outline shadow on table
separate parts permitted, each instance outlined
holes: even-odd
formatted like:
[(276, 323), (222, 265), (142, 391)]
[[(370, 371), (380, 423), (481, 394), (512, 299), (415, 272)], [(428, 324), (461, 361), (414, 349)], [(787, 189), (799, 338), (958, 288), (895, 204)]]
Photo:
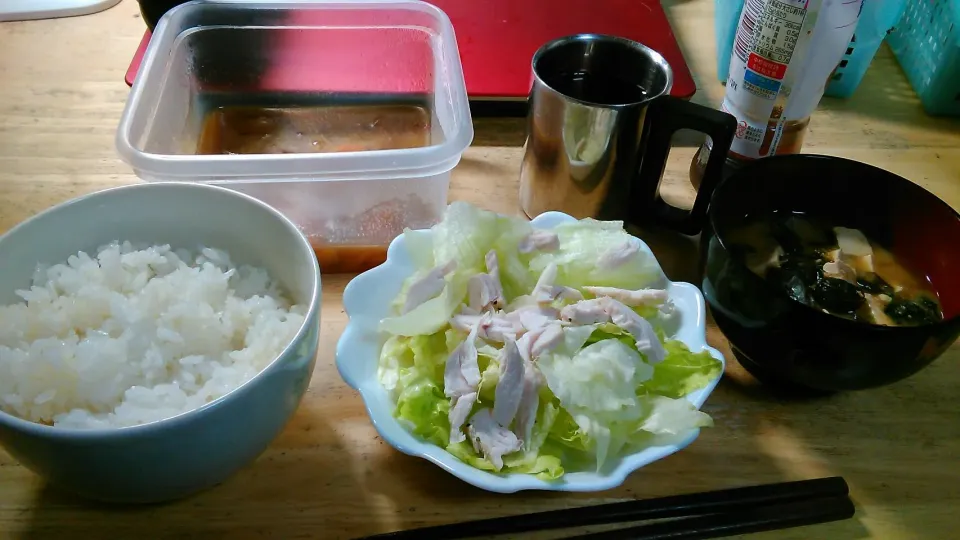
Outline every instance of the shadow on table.
[(474, 139), (472, 145), (477, 146), (499, 146), (518, 147), (523, 146), (526, 138), (526, 131), (527, 123), (525, 118), (488, 118), (474, 118)]
[[(789, 474), (809, 476), (839, 475), (844, 477), (851, 488), (851, 496), (858, 505), (858, 515), (874, 521), (873, 536), (888, 538), (951, 537), (956, 519), (951, 508), (960, 498), (960, 472), (944, 466), (954, 461), (960, 446), (960, 428), (955, 410), (944, 407), (954, 393), (955, 377), (945, 372), (950, 362), (945, 359), (907, 380), (882, 388), (825, 396), (784, 393), (758, 382), (741, 368), (715, 328), (710, 342), (724, 352), (728, 365), (725, 380), (710, 401), (721, 407), (738, 404), (743, 408), (737, 415), (747, 414), (760, 419), (752, 432), (758, 451), (766, 455)], [(710, 404), (704, 408), (717, 418)], [(865, 515), (862, 505), (868, 505), (871, 511)]]
[[(121, 506), (93, 503), (49, 485), (39, 492), (21, 539), (92, 538), (129, 539), (231, 538), (349, 538), (354, 536), (355, 523), (365, 521), (376, 529), (377, 508), (356, 480), (358, 466), (338, 428), (324, 420), (324, 416), (301, 407), (283, 433), (259, 459), (220, 485), (184, 500), (159, 505)], [(367, 419), (355, 417), (359, 422)]]

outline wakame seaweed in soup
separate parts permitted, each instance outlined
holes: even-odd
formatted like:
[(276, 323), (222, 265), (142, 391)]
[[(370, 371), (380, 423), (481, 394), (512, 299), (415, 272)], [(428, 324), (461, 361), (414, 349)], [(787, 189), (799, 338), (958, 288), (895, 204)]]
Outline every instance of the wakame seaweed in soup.
[(727, 235), (728, 242), (739, 253), (750, 270), (780, 288), (794, 300), (833, 315), (867, 323), (890, 326), (921, 325), (941, 321), (943, 317), (936, 291), (925, 277), (911, 272), (886, 249), (863, 235), (860, 230), (835, 226), (823, 220), (793, 213), (774, 212), (749, 218)]

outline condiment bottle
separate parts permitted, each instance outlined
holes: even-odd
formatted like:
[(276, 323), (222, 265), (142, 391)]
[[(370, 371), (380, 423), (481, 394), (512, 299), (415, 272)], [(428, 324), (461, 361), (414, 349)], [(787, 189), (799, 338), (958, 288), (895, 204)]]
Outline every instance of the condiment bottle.
[[(856, 27), (863, 0), (746, 0), (740, 18), (733, 45), (725, 95), (721, 108), (738, 119), (738, 127), (727, 162), (728, 168), (734, 168), (743, 162), (773, 155), (799, 153), (813, 112), (823, 94), (829, 79), (845, 52)], [(698, 187), (712, 143), (708, 139), (695, 156), (690, 168), (691, 182)]]

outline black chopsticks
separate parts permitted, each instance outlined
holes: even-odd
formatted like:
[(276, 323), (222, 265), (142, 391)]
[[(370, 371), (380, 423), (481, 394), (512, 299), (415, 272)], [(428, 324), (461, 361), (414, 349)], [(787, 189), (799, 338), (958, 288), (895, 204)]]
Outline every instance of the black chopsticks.
[(855, 511), (852, 501), (847, 496), (822, 498), (765, 506), (759, 506), (743, 511), (716, 514), (635, 526), (590, 534), (571, 536), (566, 540), (698, 540), (796, 527), (847, 519), (853, 516)]
[(571, 537), (579, 539), (600, 540), (628, 539), (639, 540), (693, 540), (779, 529), (846, 519), (854, 515), (854, 507), (848, 496), (849, 489), (842, 477), (831, 477), (818, 479), (762, 485), (643, 500), (638, 500), (450, 524), (369, 536), (363, 540), (386, 539), (449, 540), (481, 536), (514, 534), (533, 531), (656, 520), (662, 521), (602, 532)]

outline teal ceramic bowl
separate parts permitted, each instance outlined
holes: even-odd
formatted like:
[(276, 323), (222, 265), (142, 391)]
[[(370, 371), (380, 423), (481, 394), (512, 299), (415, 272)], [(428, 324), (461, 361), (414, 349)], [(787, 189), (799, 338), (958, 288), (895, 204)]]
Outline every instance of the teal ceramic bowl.
[(237, 264), (252, 264), (263, 268), (280, 284), (295, 303), (307, 306), (305, 322), (281, 354), (258, 375), (222, 397), (191, 411), (163, 420), (132, 427), (84, 430), (41, 425), (0, 412), (0, 444), (18, 461), (53, 484), (94, 500), (125, 503), (159, 502), (183, 497), (220, 483), (253, 460), (271, 443), (294, 413), (309, 384), (318, 348), (320, 313), (320, 272), (312, 247), (295, 225), (275, 209), (253, 198), (223, 188), (199, 184), (161, 183), (132, 185), (94, 193), (56, 206), (27, 220), (0, 238), (0, 305), (21, 301), (13, 291), (28, 287), (37, 263), (55, 264), (80, 250), (90, 251), (118, 239), (194, 249), (199, 244), (225, 249)]

